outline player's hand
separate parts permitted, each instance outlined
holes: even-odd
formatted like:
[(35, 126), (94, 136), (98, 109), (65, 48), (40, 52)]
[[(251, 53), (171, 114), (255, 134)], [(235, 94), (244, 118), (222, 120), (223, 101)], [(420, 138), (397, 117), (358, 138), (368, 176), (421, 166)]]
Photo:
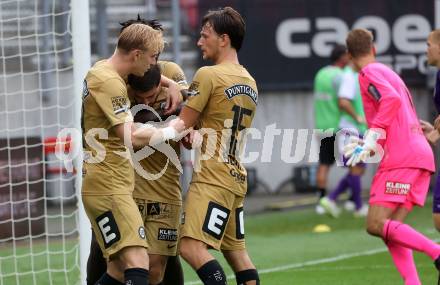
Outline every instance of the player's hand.
[(437, 129), (433, 129), (433, 130), (426, 134), (425, 133), (426, 138), (431, 145), (434, 146), (440, 138), (440, 134), (438, 130)]
[(193, 149), (200, 148), (202, 144), (203, 140), (203, 136), (196, 130), (193, 130), (183, 138), (181, 142), (182, 142), (183, 146), (188, 149)]
[(366, 123), (365, 119), (361, 116), (357, 116), (356, 119), (357, 123), (362, 124), (366, 124)]
[(170, 140), (178, 141), (186, 135), (191, 130), (186, 130), (185, 127), (184, 121), (178, 117), (173, 118), (169, 118), (166, 127), (155, 129), (155, 132), (151, 136), (149, 140), (149, 145), (154, 146), (164, 142)]
[(185, 125), (183, 120), (178, 117), (175, 118), (169, 121), (168, 126), (169, 127), (173, 127), (177, 134), (178, 133), (182, 133), (185, 129)]
[(435, 130), (434, 129), (434, 126), (428, 122), (423, 120), (420, 120), (419, 119), (420, 123), (422, 130), (426, 137), (431, 131)]
[(167, 97), (164, 114), (166, 115), (170, 115), (174, 113), (182, 102), (183, 100), (182, 96), (180, 92), (180, 86), (175, 82), (171, 80), (170, 81), (169, 86), (167, 89)]
[(437, 117), (434, 122), (434, 128), (438, 130), (440, 130), (440, 115), (438, 116)]
[(350, 137), (350, 143), (344, 146), (343, 153), (347, 159), (348, 157), (347, 166), (354, 166), (362, 161), (362, 162), (366, 162), (366, 160), (370, 157), (371, 153), (376, 151), (377, 140), (380, 138), (380, 134), (371, 130), (369, 130), (366, 135), (364, 141), (354, 136)]
[(344, 146), (343, 149), (343, 154), (345, 158), (351, 157), (355, 150), (358, 146), (363, 144), (363, 141), (357, 136), (350, 136), (349, 141), (349, 143)]

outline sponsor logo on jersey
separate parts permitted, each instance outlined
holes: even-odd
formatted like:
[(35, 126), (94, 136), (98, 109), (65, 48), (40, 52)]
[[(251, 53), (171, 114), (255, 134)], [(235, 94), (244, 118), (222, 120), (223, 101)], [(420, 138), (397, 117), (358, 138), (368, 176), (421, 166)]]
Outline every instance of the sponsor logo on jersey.
[(368, 91), (373, 97), (375, 99), (378, 101), (380, 100), (381, 96), (381, 95), (377, 88), (372, 84), (371, 83), (368, 87)]
[(129, 106), (127, 98), (123, 96), (116, 96), (111, 98), (113, 109), (115, 115), (125, 112), (128, 112), (129, 108)]
[(172, 78), (172, 80), (176, 82), (177, 84), (182, 85), (187, 85), (187, 82), (184, 74), (178, 73), (176, 73)]
[(244, 239), (245, 236), (244, 231), (244, 214), (243, 207), (242, 207), (235, 209), (236, 229), (236, 238), (239, 239)]
[(145, 231), (144, 227), (140, 226), (138, 231), (139, 235), (142, 239), (145, 239), (146, 237)]
[(403, 183), (397, 182), (387, 181), (386, 184), (385, 192), (386, 194), (403, 195), (407, 195), (411, 189), (411, 184), (407, 183)]
[(146, 215), (145, 212), (145, 206), (144, 204), (140, 204), (142, 203), (137, 199), (135, 199), (135, 201), (137, 204), (139, 211), (141, 215)]
[(157, 239), (159, 240), (166, 241), (177, 241), (178, 234), (177, 233), (177, 229), (171, 229), (163, 228), (159, 228), (158, 231), (158, 235)]
[(180, 219), (180, 221), (181, 225), (185, 224), (185, 212), (182, 212)]
[(226, 161), (225, 161), (226, 163), (235, 167), (240, 171), (243, 171), (243, 168), (241, 164), (237, 161), (236, 157), (229, 154), (228, 155)]
[(212, 201), (210, 201), (208, 205), (207, 213), (206, 214), (204, 223), (202, 229), (204, 232), (212, 236), (218, 240), (222, 238), (224, 232), (230, 215), (230, 210), (223, 206)]
[(161, 213), (161, 207), (159, 202), (154, 202), (156, 203), (148, 203), (147, 206), (147, 214), (150, 215), (160, 215)]
[(243, 95), (250, 97), (255, 104), (257, 104), (258, 99), (258, 95), (256, 91), (252, 89), (253, 88), (247, 85), (239, 84), (240, 85), (235, 85), (226, 89), (225, 90), (224, 92), (228, 99), (229, 100), (230, 100), (236, 96)]
[(96, 218), (95, 221), (100, 231), (102, 239), (104, 243), (104, 248), (108, 248), (115, 243), (120, 240), (121, 237), (120, 232), (113, 214), (111, 211), (107, 211), (101, 215)]
[(246, 182), (246, 176), (243, 174), (238, 172), (234, 169), (232, 169), (230, 170), (230, 174), (233, 178), (234, 177), (235, 182), (242, 184), (242, 183)]
[(199, 89), (198, 91), (199, 86), (199, 82), (195, 81), (193, 81), (190, 86), (188, 90), (188, 91), (189, 96), (196, 96), (200, 94)]

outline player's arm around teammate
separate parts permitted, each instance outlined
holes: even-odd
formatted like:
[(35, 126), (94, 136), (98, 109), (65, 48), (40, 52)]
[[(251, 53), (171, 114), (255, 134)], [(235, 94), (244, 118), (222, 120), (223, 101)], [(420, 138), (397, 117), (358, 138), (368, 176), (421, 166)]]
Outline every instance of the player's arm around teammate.
[[(124, 78), (132, 73), (142, 75), (151, 65), (156, 63), (157, 54), (163, 49), (163, 43), (162, 34), (144, 25), (132, 25), (119, 36), (118, 43), (113, 56), (94, 65), (87, 74), (84, 86), (83, 107), (83, 128), (85, 143), (84, 147), (91, 157), (86, 157), (84, 167), (85, 173), (83, 181), (82, 198), (86, 212), (90, 220), (98, 242), (108, 262), (107, 273), (102, 276), (99, 282), (103, 284), (121, 284), (125, 282), (135, 285), (148, 283), (148, 258), (142, 220), (131, 195), (134, 181), (133, 170), (127, 158), (121, 157), (121, 153), (127, 153), (124, 137), (129, 137), (138, 145), (150, 142), (150, 137), (156, 135), (156, 141), (166, 137), (166, 131), (160, 130), (154, 130), (147, 132), (139, 132), (140, 139), (134, 133), (132, 118), (128, 112), (129, 106)], [(94, 156), (102, 150), (91, 143), (97, 137), (94, 131), (101, 129), (108, 135), (98, 137), (97, 141), (105, 151), (103, 157)], [(179, 121), (175, 121), (171, 127), (175, 133), (175, 127), (179, 127)]]
[[(144, 179), (137, 171), (157, 172), (165, 166), (167, 156), (156, 152), (140, 162), (141, 169), (135, 168), (135, 188), (133, 194), (134, 199), (137, 204), (143, 220), (147, 239), (150, 271), (150, 284), (159, 284), (163, 277), (163, 273), (168, 263), (168, 256), (174, 256), (171, 262), (173, 283), (162, 283), (166, 285), (183, 285), (183, 274), (179, 261), (175, 260), (176, 246), (165, 249), (169, 245), (164, 243), (171, 241), (162, 240), (155, 241), (154, 237), (158, 229), (153, 228), (160, 223), (169, 225), (173, 230), (177, 231), (180, 220), (181, 196), (179, 182), (179, 173), (175, 166), (170, 164), (164, 175), (164, 179), (160, 178), (148, 180)], [(132, 107), (132, 112), (140, 103), (149, 106), (132, 113), (135, 122), (140, 123), (159, 122), (168, 118), (164, 113), (164, 105), (168, 94), (165, 88), (161, 88), (161, 70), (158, 65), (164, 65), (163, 61), (157, 65), (153, 65), (142, 77), (128, 75), (128, 94)], [(103, 261), (102, 253), (94, 235), (93, 236), (88, 263), (88, 272), (87, 277), (89, 285), (93, 285), (106, 269), (106, 265)], [(166, 63), (175, 68), (166, 68), (165, 72), (169, 77), (178, 72), (184, 78), (183, 71), (172, 64)], [(180, 89), (186, 89), (186, 79), (179, 83)], [(176, 142), (170, 142), (174, 149), (178, 153)], [(158, 214), (161, 208), (165, 208), (166, 214)], [(152, 214), (148, 214), (150, 210), (154, 210)], [(164, 254), (154, 254), (159, 251)]]
[[(150, 261), (150, 278), (151, 284), (167, 284), (163, 281), (166, 267), (170, 256), (176, 258), (178, 236), (182, 203), (179, 171), (169, 158), (166, 151), (161, 152), (157, 150), (165, 150), (164, 144), (148, 157), (140, 161), (141, 169), (135, 168), (136, 181), (133, 196), (142, 216), (146, 230), (146, 235), (149, 246), (148, 250)], [(147, 123), (148, 118), (152, 120), (149, 114), (155, 112), (160, 118), (156, 117), (156, 122), (165, 119), (163, 109), (167, 93), (167, 88), (161, 86), (161, 66), (171, 66), (175, 68), (163, 68), (162, 72), (171, 78), (181, 78), (180, 89), (187, 89), (186, 80), (182, 70), (172, 62), (161, 62), (153, 67), (142, 77), (130, 75), (128, 79), (130, 90), (129, 94), (133, 105), (143, 104), (149, 107), (138, 111), (134, 118), (135, 122)], [(168, 141), (168, 151), (173, 151), (178, 158), (180, 152), (180, 146), (178, 142)], [(183, 284), (183, 274), (179, 280), (173, 280), (175, 285)]]
[[(180, 93), (183, 90), (181, 85), (186, 84), (185, 76), (182, 77), (183, 71), (177, 65), (170, 63), (171, 64), (166, 64), (165, 75), (162, 75), (161, 82), (168, 87), (166, 106), (162, 107), (160, 111), (164, 111), (165, 115), (176, 111), (176, 107), (181, 103), (182, 97)], [(93, 233), (91, 242), (90, 253), (87, 265), (87, 285), (94, 285), (102, 275), (107, 270), (107, 266), (101, 250), (94, 234)], [(156, 20), (141, 19), (139, 15), (137, 19), (131, 19), (125, 22), (121, 23), (121, 27), (120, 34), (128, 27), (133, 24), (141, 24), (149, 26), (157, 31), (162, 32), (162, 25)], [(168, 272), (174, 275), (172, 281), (174, 285), (183, 284), (183, 276), (180, 264), (177, 259), (172, 260), (176, 262), (171, 262), (169, 268)], [(167, 78), (167, 76), (173, 78), (183, 78), (183, 81), (174, 82)], [(150, 116), (152, 118), (144, 121), (156, 120), (158, 116)], [(156, 55), (156, 61), (157, 61), (160, 50)], [(163, 61), (158, 63), (162, 65)]]

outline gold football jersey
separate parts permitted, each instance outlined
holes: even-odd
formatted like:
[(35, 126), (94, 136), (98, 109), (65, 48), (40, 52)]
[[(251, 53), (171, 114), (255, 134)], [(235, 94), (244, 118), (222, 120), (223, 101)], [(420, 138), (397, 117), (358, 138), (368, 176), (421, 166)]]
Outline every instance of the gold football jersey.
[(243, 147), (245, 130), (250, 127), (255, 114), (258, 97), (256, 82), (244, 67), (238, 64), (227, 63), (199, 68), (189, 89), (191, 95), (185, 105), (201, 113), (198, 125), (204, 138), (201, 150), (196, 159), (196, 164), (193, 176), (192, 183), (198, 182), (215, 185), (225, 188), (240, 196), (245, 196), (247, 189), (247, 176), (245, 168), (240, 163), (239, 155)]
[(179, 65), (173, 62), (167, 61), (159, 61), (158, 64), (161, 70), (161, 74), (174, 81), (179, 85), (184, 88), (188, 88), (188, 85), (187, 80), (183, 71)]
[(96, 63), (89, 71), (84, 81), (83, 96), (83, 105), (82, 124), (85, 155), (83, 188), (82, 189), (83, 194), (93, 195), (129, 193), (133, 192), (134, 172), (127, 155), (127, 149), (119, 137), (117, 137), (114, 131), (114, 126), (127, 122), (133, 121), (129, 108), (130, 104), (127, 93), (127, 87), (125, 82), (107, 61), (103, 60)]
[[(172, 204), (181, 205), (182, 203), (180, 183), (180, 172), (175, 165), (172, 160), (169, 159), (166, 154), (157, 149), (154, 149), (152, 154), (140, 161), (141, 170), (135, 168), (135, 189), (133, 193), (133, 197)], [(161, 88), (161, 90), (151, 107), (156, 110), (160, 109), (162, 103), (166, 101), (166, 88)], [(168, 143), (175, 153), (177, 158), (180, 157), (180, 143), (170, 140)], [(141, 176), (142, 171), (146, 177)]]
[[(133, 195), (134, 197), (144, 199), (178, 205), (182, 204), (180, 181), (180, 172), (170, 159), (163, 153), (156, 149), (153, 154), (140, 161), (141, 171), (144, 171), (144, 174), (148, 174), (150, 179), (146, 179), (140, 175), (139, 171), (135, 171), (135, 189)], [(187, 81), (185, 76), (180, 66), (173, 62), (163, 61), (158, 62), (161, 70), (161, 74), (173, 80), (183, 88), (188, 88)], [(151, 107), (160, 113), (163, 104), (166, 100), (167, 92), (167, 88), (162, 88)], [(173, 149), (177, 156), (180, 157), (180, 143), (170, 140), (168, 143)], [(130, 96), (131, 104), (136, 104), (132, 95)], [(156, 175), (157, 179), (153, 179)]]

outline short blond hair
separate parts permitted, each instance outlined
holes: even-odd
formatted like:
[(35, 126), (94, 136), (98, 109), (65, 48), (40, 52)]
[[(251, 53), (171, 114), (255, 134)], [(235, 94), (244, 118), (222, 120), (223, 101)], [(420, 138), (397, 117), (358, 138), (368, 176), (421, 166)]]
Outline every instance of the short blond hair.
[(164, 46), (164, 42), (162, 32), (154, 29), (147, 25), (143, 24), (132, 24), (123, 30), (119, 36), (117, 45), (117, 49), (125, 52), (129, 52), (132, 50), (137, 49), (145, 51), (150, 51), (155, 54), (162, 52)]
[(365, 29), (355, 29), (351, 31), (347, 36), (346, 41), (347, 49), (350, 55), (355, 58), (361, 57), (369, 54), (374, 45), (373, 38), (373, 34), (369, 31)]

